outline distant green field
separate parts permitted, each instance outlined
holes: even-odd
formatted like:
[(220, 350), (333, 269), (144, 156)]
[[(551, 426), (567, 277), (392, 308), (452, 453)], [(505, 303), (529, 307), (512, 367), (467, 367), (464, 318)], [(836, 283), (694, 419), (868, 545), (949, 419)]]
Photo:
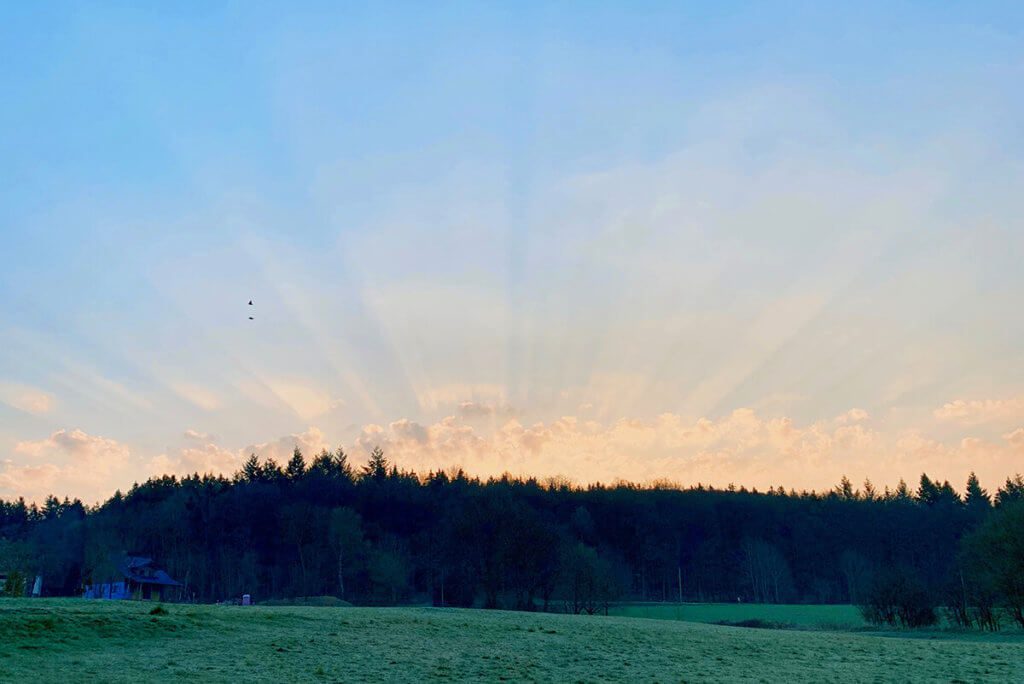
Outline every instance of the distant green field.
[(799, 681), (1024, 681), (1024, 640), (1012, 639), (966, 641), (946, 635), (935, 639), (902, 639), (836, 632), (749, 629), (664, 620), (425, 608), (360, 608), (165, 606), (169, 614), (151, 615), (152, 604), (71, 600), (0, 599), (0, 681), (143, 682), (152, 681), (275, 682), (517, 680), (562, 682)]
[(856, 607), (848, 605), (782, 605), (743, 603), (692, 604), (639, 603), (615, 606), (609, 609), (609, 615), (686, 621), (711, 624), (725, 622), (735, 623), (748, 620), (759, 620), (770, 623), (784, 624), (803, 628), (854, 629), (866, 627), (867, 625)]

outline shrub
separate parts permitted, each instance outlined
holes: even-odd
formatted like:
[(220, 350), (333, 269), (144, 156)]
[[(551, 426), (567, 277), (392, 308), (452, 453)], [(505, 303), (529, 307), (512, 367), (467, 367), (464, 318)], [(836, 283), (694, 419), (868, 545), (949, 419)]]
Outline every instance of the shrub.
[(2, 595), (13, 597), (20, 597), (25, 595), (26, 587), (26, 578), (20, 571), (13, 571), (8, 575), (5, 583), (2, 588)]
[(985, 628), (992, 630), (998, 629), (998, 620), (994, 608), (1000, 604), (1019, 625), (1024, 629), (1024, 547), (1024, 502), (1012, 501), (1003, 504), (976, 529), (964, 537), (961, 543), (961, 558), (966, 568), (967, 577), (975, 593), (974, 601)]
[(936, 624), (937, 618), (931, 599), (919, 582), (908, 571), (892, 570), (879, 573), (872, 582), (867, 592), (864, 603), (859, 607), (863, 616), (868, 622), (878, 625), (902, 626), (908, 628), (924, 627)]

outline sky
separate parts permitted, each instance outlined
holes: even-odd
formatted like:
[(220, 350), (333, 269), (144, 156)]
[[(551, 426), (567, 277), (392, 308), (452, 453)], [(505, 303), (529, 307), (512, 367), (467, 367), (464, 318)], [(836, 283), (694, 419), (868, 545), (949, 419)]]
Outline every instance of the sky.
[(581, 483), (619, 479), (825, 490), (845, 476), (883, 486), (927, 474), (960, 487), (972, 469), (991, 490), (1024, 466), (1024, 8), (1020, 3), (368, 3), (203, 3), (6, 3), (0, 16), (0, 499), (71, 495), (92, 503), (160, 473), (233, 472), (250, 452), (283, 462), (297, 445), (308, 455), (342, 446), (357, 464), (378, 444), (401, 468), (562, 477)]

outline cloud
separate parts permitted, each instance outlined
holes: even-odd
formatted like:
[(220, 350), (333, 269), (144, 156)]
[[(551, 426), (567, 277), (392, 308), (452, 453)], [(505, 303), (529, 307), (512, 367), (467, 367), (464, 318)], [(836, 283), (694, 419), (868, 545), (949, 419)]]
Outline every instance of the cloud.
[(272, 459), (282, 466), (292, 455), (297, 446), (309, 461), (322, 450), (331, 448), (322, 431), (314, 426), (303, 432), (290, 434), (264, 443), (252, 444), (240, 449), (228, 449), (213, 443), (214, 437), (190, 430), (185, 433), (193, 441), (207, 441), (201, 445), (169, 450), (151, 459), (148, 464), (148, 475), (171, 474), (182, 476), (197, 474), (231, 475), (238, 471), (250, 454), (255, 454), (260, 461)]
[(1019, 428), (1002, 436), (1007, 442), (1016, 447), (1024, 448), (1024, 428)]
[[(311, 427), (305, 431), (284, 436), (277, 439), (236, 449), (225, 448), (213, 443), (214, 437), (191, 429), (184, 432), (185, 439), (197, 444), (175, 449), (147, 458), (133, 452), (127, 445), (112, 439), (88, 434), (81, 430), (60, 430), (43, 439), (17, 442), (13, 449), (13, 458), (0, 461), (0, 498), (22, 496), (31, 501), (41, 501), (49, 494), (79, 497), (88, 502), (104, 500), (118, 488), (125, 490), (133, 483), (164, 474), (184, 475), (209, 473), (229, 475), (237, 471), (251, 452), (263, 461), (271, 457), (283, 465), (297, 445), (308, 458), (330, 447), (319, 428)], [(402, 434), (402, 424), (394, 424), (394, 434)]]
[(986, 423), (1012, 421), (1024, 419), (1024, 397), (1007, 399), (964, 400), (958, 399), (947, 403), (933, 412), (935, 417), (941, 421), (948, 421), (968, 425), (974, 425)]
[(0, 468), (0, 491), (26, 497), (31, 500), (41, 500), (46, 494), (69, 493), (89, 501), (107, 497), (115, 487), (129, 485), (137, 471), (133, 466), (130, 449), (116, 440), (88, 434), (78, 429), (56, 431), (43, 440), (17, 442), (13, 454), (22, 458), (17, 462), (8, 458)]
[(273, 441), (250, 445), (240, 450), (240, 456), (248, 457), (249, 454), (255, 454), (261, 461), (271, 457), (280, 464), (288, 460), (292, 455), (294, 448), (298, 447), (308, 459), (324, 449), (331, 449), (331, 445), (326, 440), (322, 431), (316, 427), (309, 427), (306, 431), (285, 436)]
[(186, 440), (200, 442), (212, 442), (217, 441), (216, 435), (202, 432), (191, 429), (187, 429), (183, 434), (183, 436)]
[(39, 389), (21, 384), (0, 382), (0, 401), (22, 411), (37, 415), (46, 414), (52, 410), (54, 403), (53, 396)]
[(409, 441), (422, 444), (427, 442), (428, 438), (428, 433), (426, 428), (418, 423), (406, 419), (402, 419), (391, 423), (389, 427), (392, 434), (398, 439), (404, 441)]
[(690, 418), (669, 412), (652, 419), (622, 419), (606, 423), (571, 416), (525, 425), (512, 418), (491, 432), (483, 432), (456, 415), (425, 426), (405, 418), (385, 426), (367, 424), (355, 443), (364, 452), (381, 445), (388, 457), (401, 466), (422, 472), (458, 466), (480, 476), (497, 476), (504, 472), (540, 477), (567, 476), (579, 482), (627, 480), (644, 481), (666, 478), (686, 484), (701, 482), (723, 486), (731, 482), (763, 488), (781, 484), (795, 488), (826, 489), (844, 474), (856, 480), (870, 477), (875, 482), (894, 484), (901, 478), (915, 480), (922, 471), (957, 482), (973, 469), (993, 483), (1019, 468), (1019, 447), (1024, 445), (1024, 429), (1006, 435), (1007, 444), (996, 444), (968, 436), (951, 446), (910, 429), (888, 434), (866, 426), (867, 411), (852, 409), (835, 420), (798, 425), (788, 418), (765, 418), (749, 408), (740, 408), (718, 419)]
[(211, 443), (200, 446), (180, 449), (156, 456), (149, 463), (150, 475), (171, 474), (182, 476), (193, 474), (231, 474), (238, 470), (243, 460), (241, 451), (225, 449)]
[[(484, 478), (509, 473), (540, 478), (567, 477), (581, 483), (596, 482), (670, 480), (686, 485), (701, 482), (718, 486), (734, 483), (764, 489), (774, 485), (823, 491), (845, 474), (856, 482), (868, 477), (879, 486), (895, 484), (901, 478), (914, 482), (922, 471), (935, 478), (961, 482), (972, 469), (985, 482), (997, 484), (1017, 470), (1024, 450), (1024, 427), (1002, 434), (1002, 441), (991, 441), (967, 434), (945, 443), (913, 429), (885, 432), (869, 427), (866, 410), (850, 409), (837, 418), (802, 424), (787, 417), (766, 417), (747, 407), (716, 418), (690, 417), (668, 412), (651, 418), (625, 418), (605, 422), (570, 416), (527, 424), (514, 417), (485, 429), (465, 416), (450, 416), (428, 424), (405, 418), (385, 424), (366, 424), (352, 442), (353, 454), (367, 454), (378, 445), (398, 466), (422, 473), (459, 467)], [(60, 430), (41, 440), (17, 442), (10, 459), (0, 462), (0, 497), (22, 496), (39, 501), (48, 494), (79, 496), (91, 501), (104, 499), (117, 489), (159, 474), (233, 474), (250, 453), (284, 464), (297, 445), (308, 458), (331, 446), (322, 430), (312, 426), (303, 431), (235, 450), (213, 443), (213, 437), (192, 429), (184, 433), (190, 444), (149, 458), (137, 458), (124, 443), (76, 430)]]
[(839, 424), (846, 424), (857, 423), (868, 420), (870, 416), (865, 410), (857, 408), (853, 408), (837, 417), (835, 421)]
[(459, 415), (467, 419), (482, 418), (509, 417), (519, 415), (520, 411), (506, 404), (493, 402), (471, 401), (461, 401), (458, 406)]

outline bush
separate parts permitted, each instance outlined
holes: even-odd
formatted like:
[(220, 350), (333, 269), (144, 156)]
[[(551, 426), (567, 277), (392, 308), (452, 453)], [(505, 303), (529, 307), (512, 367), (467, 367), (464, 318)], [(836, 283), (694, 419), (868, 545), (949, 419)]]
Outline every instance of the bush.
[(916, 579), (906, 571), (894, 570), (878, 574), (869, 587), (863, 604), (858, 607), (866, 621), (876, 625), (902, 626), (908, 628), (914, 628), (935, 625), (938, 620), (933, 604), (928, 594)]
[(11, 597), (21, 597), (25, 595), (26, 591), (26, 578), (20, 571), (13, 571), (8, 576), (0, 594)]
[(995, 631), (998, 627), (998, 613), (996, 608), (1000, 606), (1024, 629), (1024, 517), (1024, 502), (1015, 501), (1003, 504), (976, 529), (962, 539), (960, 557), (965, 566), (965, 574), (974, 594), (977, 615), (983, 628)]

